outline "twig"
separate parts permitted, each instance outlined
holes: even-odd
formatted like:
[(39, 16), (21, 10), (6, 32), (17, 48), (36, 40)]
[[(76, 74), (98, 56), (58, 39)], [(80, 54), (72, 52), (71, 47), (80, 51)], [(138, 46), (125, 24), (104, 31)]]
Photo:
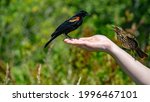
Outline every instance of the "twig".
[(41, 64), (39, 64), (37, 68), (37, 83), (40, 84), (41, 82), (40, 76), (41, 74)]
[(80, 84), (82, 77), (80, 75), (79, 81), (78, 79), (77, 85), (81, 85)]
[(10, 68), (7, 62), (6, 67), (6, 73), (5, 80), (5, 84), (6, 86), (9, 82), (11, 78), (10, 72)]

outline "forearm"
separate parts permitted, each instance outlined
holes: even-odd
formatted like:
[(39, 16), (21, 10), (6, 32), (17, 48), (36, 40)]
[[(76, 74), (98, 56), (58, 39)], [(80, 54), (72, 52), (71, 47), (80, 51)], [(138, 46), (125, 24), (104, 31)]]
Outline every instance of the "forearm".
[(116, 60), (123, 70), (138, 84), (150, 84), (150, 79), (149, 81), (150, 75), (150, 69), (145, 66), (135, 59), (130, 55), (126, 52), (120, 48), (118, 46), (105, 36), (101, 35), (93, 35), (95, 36), (85, 38), (75, 39), (70, 40), (68, 39), (65, 40), (66, 43), (72, 44), (85, 49), (92, 51), (104, 51), (112, 55)]
[(130, 55), (126, 52), (117, 46), (118, 45), (113, 44), (109, 52), (116, 60), (121, 67), (137, 84), (150, 84), (150, 69), (145, 66), (135, 59)]

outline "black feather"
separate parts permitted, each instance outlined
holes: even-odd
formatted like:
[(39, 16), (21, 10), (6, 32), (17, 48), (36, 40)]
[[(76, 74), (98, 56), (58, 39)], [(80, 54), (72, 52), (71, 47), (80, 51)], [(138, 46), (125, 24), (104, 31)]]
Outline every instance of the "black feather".
[[(84, 17), (88, 15), (88, 13), (87, 12), (82, 10), (82, 11), (79, 12), (67, 20), (57, 27), (54, 33), (52, 33), (51, 38), (45, 45), (44, 47), (45, 49), (48, 45), (50, 43), (58, 36), (62, 34), (64, 34), (68, 36), (67, 34), (76, 29), (82, 24), (83, 20)], [(77, 20), (75, 19), (78, 18)], [(71, 22), (69, 21), (72, 20)]]

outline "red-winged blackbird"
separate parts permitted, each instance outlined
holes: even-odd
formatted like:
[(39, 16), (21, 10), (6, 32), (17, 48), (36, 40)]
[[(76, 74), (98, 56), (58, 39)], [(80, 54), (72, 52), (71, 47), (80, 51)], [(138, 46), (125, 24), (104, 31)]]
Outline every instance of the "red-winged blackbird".
[(144, 58), (144, 57), (148, 57), (148, 55), (141, 50), (138, 45), (137, 41), (136, 41), (134, 36), (131, 34), (123, 30), (122, 28), (115, 26), (114, 29), (115, 33), (116, 31), (117, 37), (117, 38), (121, 43), (124, 48), (136, 51), (139, 56), (139, 57)]
[(68, 36), (68, 32), (69, 33), (74, 30), (78, 28), (82, 23), (83, 22), (83, 18), (89, 14), (87, 12), (82, 10), (82, 11), (79, 12), (64, 22), (59, 26), (57, 27), (54, 33), (52, 33), (51, 38), (45, 45), (44, 48), (46, 48), (50, 42), (56, 38), (58, 36), (62, 34), (63, 34), (67, 37), (70, 38), (72, 37)]

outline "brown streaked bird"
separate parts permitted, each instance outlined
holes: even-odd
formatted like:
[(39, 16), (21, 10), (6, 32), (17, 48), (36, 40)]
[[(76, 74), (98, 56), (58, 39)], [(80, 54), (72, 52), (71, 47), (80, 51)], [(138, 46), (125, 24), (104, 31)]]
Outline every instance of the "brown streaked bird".
[(114, 26), (114, 31), (116, 32), (117, 36), (117, 38), (121, 43), (124, 48), (131, 50), (136, 51), (136, 53), (137, 53), (139, 57), (143, 58), (148, 57), (148, 55), (142, 51), (139, 47), (138, 43), (135, 38), (136, 37), (131, 34), (127, 32), (121, 28), (120, 27)]
[(79, 12), (70, 18), (65, 21), (60, 25), (56, 28), (56, 29), (52, 34), (50, 40), (45, 44), (44, 48), (46, 48), (50, 42), (51, 42), (57, 37), (62, 34), (63, 34), (67, 37), (70, 38), (72, 37), (68, 36), (68, 32), (69, 33), (74, 30), (78, 28), (82, 23), (83, 22), (83, 18), (89, 14), (85, 11), (83, 10)]

